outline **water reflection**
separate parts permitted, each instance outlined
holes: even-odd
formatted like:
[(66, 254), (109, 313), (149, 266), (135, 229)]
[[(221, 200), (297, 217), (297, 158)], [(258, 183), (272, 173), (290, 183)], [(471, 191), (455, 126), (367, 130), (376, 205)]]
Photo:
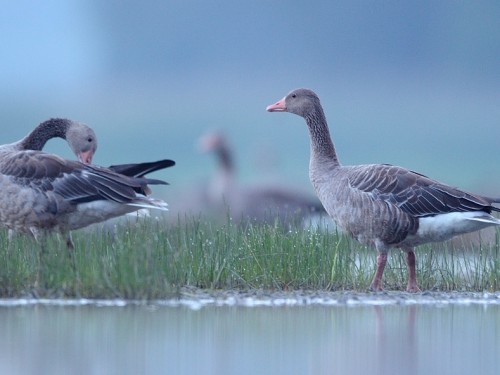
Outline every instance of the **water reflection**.
[(415, 321), (417, 305), (410, 305), (398, 316), (385, 317), (389, 315), (383, 307), (377, 306), (373, 306), (375, 322), (374, 350), (376, 355), (373, 372), (379, 374), (390, 374), (396, 371), (403, 372), (408, 375), (417, 374), (418, 354), (415, 342), (416, 338), (415, 331)]
[(183, 374), (429, 374), (495, 374), (500, 345), (500, 305), (418, 305), (394, 305), (270, 307), (210, 306), (195, 310), (183, 306), (171, 307), (144, 306), (104, 307), (90, 306), (72, 307), (50, 306), (0, 307), (0, 374), (155, 374), (160, 373)]

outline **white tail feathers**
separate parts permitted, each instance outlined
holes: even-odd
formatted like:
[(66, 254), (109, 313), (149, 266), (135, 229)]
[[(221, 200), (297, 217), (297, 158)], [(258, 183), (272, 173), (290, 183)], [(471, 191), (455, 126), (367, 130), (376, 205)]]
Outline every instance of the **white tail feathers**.
[(129, 203), (126, 205), (140, 207), (142, 208), (157, 209), (165, 211), (168, 211), (168, 205), (165, 201), (158, 199), (147, 197), (149, 198), (143, 198), (134, 202)]
[(488, 214), (484, 214), (484, 215), (472, 217), (467, 217), (466, 219), (468, 220), (475, 221), (483, 223), (490, 225), (500, 225), (500, 220)]

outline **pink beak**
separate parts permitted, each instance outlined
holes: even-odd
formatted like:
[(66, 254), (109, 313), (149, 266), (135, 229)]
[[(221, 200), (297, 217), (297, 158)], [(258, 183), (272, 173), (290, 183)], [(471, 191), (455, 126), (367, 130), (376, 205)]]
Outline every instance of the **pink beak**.
[(80, 152), (78, 155), (78, 157), (79, 161), (85, 164), (91, 164), (92, 162), (93, 154), (94, 154), (92, 150), (88, 150), (90, 151)]
[(266, 111), (272, 112), (276, 111), (280, 112), (281, 111), (285, 111), (287, 110), (285, 102), (285, 98), (281, 99), (281, 100), (274, 104), (267, 106)]

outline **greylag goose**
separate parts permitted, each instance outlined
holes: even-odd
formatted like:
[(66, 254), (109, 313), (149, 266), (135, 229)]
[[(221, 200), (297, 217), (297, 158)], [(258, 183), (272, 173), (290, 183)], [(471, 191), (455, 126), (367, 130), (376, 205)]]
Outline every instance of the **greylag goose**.
[[(164, 181), (146, 178), (141, 176), (135, 177), (136, 169), (130, 177), (107, 168), (84, 164), (76, 161), (69, 161), (54, 155), (35, 150), (23, 150), (26, 140), (29, 136), (18, 142), (0, 146), (0, 186), (2, 190), (0, 197), (0, 225), (17, 232), (32, 234), (43, 245), (43, 238), (47, 232), (59, 232), (66, 235), (68, 247), (73, 248), (70, 231), (145, 208), (167, 209), (167, 204), (163, 201), (147, 196), (150, 190), (147, 184), (167, 184)], [(84, 160), (89, 160), (89, 154), (87, 154)], [(80, 152), (81, 148), (73, 151)]]
[(500, 210), (492, 204), (499, 203), (500, 199), (494, 199), (468, 193), (431, 179), (421, 174), (396, 166), (381, 164), (346, 166), (340, 165), (329, 131), (327, 123), (319, 98), (313, 91), (306, 89), (298, 89), (291, 92), (278, 102), (267, 107), (268, 112), (289, 112), (304, 118), (309, 129), (311, 153), (309, 171), (310, 180), (318, 196), (328, 213), (339, 227), (362, 243), (376, 248), (378, 252), (376, 270), (370, 289), (377, 291), (382, 290), (382, 278), (387, 259), (389, 248), (400, 248), (407, 253), (408, 278), (407, 291), (418, 292), (419, 288), (417, 284), (414, 247), (421, 244), (446, 240), (460, 234), (476, 231), (487, 227), (500, 225), (500, 220), (490, 214)]
[[(52, 118), (41, 123), (24, 138), (9, 145), (2, 146), (17, 151), (33, 150), (41, 152), (45, 145), (50, 139), (59, 137), (66, 140), (72, 150), (77, 157), (79, 161), (85, 164), (91, 164), (94, 155), (97, 149), (97, 138), (93, 129), (86, 125), (72, 120), (61, 118)], [(153, 162), (113, 165), (108, 168), (115, 172), (130, 177), (135, 177), (139, 178), (155, 171), (174, 166), (175, 162), (168, 159), (165, 159)], [(142, 191), (138, 191), (139, 194), (148, 195), (152, 192), (147, 188)], [(9, 240), (13, 237), (14, 231), (9, 228)], [(70, 235), (67, 240), (67, 244), (73, 244)], [(143, 212), (148, 212), (145, 208)]]
[(287, 225), (293, 222), (305, 222), (307, 218), (324, 213), (324, 209), (317, 199), (295, 191), (278, 186), (239, 186), (236, 180), (236, 175), (233, 158), (233, 154), (224, 135), (220, 132), (212, 132), (203, 136), (199, 142), (202, 151), (213, 153), (216, 157), (218, 168), (210, 183), (207, 194), (207, 199), (211, 204), (212, 211), (218, 211), (225, 218), (229, 210), (232, 218), (237, 222), (248, 219), (254, 222), (273, 223), (277, 218), (283, 224)]

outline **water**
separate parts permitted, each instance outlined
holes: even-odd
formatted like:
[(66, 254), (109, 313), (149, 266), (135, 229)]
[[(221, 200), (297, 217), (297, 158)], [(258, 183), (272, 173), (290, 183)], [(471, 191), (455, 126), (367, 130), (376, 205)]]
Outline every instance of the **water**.
[(308, 374), (472, 374), (497, 374), (500, 349), (500, 300), (441, 300), (434, 303), (428, 300), (381, 299), (322, 300), (267, 299), (255, 300), (244, 298), (245, 303), (236, 303), (234, 298), (216, 302), (206, 299), (149, 304), (129, 304), (118, 301), (91, 303), (87, 301), (20, 303), (3, 302), (0, 306), (0, 374)]

